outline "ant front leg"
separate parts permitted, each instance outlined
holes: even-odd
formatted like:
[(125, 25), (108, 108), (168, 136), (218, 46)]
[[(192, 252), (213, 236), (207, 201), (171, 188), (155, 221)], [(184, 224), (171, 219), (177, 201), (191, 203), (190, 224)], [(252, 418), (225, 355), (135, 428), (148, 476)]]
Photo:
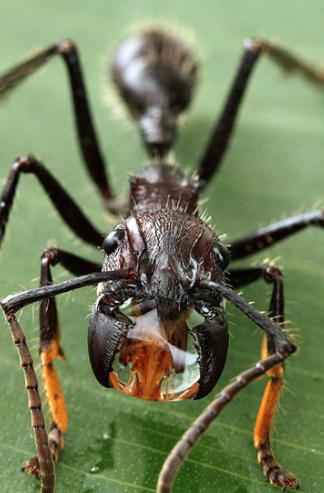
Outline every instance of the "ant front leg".
[(200, 161), (197, 173), (198, 177), (201, 181), (201, 188), (203, 188), (210, 180), (214, 174), (218, 171), (228, 147), (235, 125), (238, 116), (241, 103), (246, 92), (249, 81), (260, 55), (265, 54), (284, 70), (290, 72), (294, 71), (299, 73), (312, 83), (324, 86), (324, 70), (313, 66), (293, 53), (282, 47), (266, 40), (257, 38), (255, 39), (249, 39), (245, 42), (243, 55), (236, 74), (220, 116), (215, 125), (205, 151)]
[[(275, 484), (284, 489), (288, 487), (295, 488), (299, 485), (299, 481), (290, 473), (283, 470), (276, 460), (272, 450), (270, 437), (272, 424), (283, 385), (284, 364), (279, 364), (268, 371), (269, 382), (267, 383), (259, 410), (254, 431), (254, 444), (258, 454), (258, 461), (262, 465), (264, 474), (271, 484)], [(265, 282), (273, 285), (272, 294), (269, 307), (269, 318), (284, 328), (284, 294), (282, 272), (276, 267), (269, 265), (261, 265), (261, 266), (233, 269), (228, 272), (229, 281), (235, 289), (239, 288), (263, 278)], [(263, 336), (261, 355), (261, 359), (265, 359), (276, 352), (274, 338), (267, 334)]]
[(50, 493), (54, 492), (55, 478), (55, 473), (53, 461), (47, 433), (45, 427), (45, 422), (42, 410), (42, 405), (38, 387), (38, 383), (35, 371), (33, 367), (33, 362), (26, 340), (24, 333), (14, 314), (6, 314), (6, 318), (10, 326), (12, 339), (17, 349), (19, 356), (20, 364), (23, 369), (25, 380), (25, 384), (28, 394), (28, 405), (31, 415), (32, 427), (38, 456), (27, 461), (22, 470), (40, 476), (41, 480), (41, 489), (40, 493)]
[(77, 47), (71, 40), (66, 40), (54, 44), (30, 58), (20, 63), (7, 72), (0, 76), (0, 97), (5, 95), (13, 89), (49, 60), (58, 55), (62, 57), (67, 69), (74, 108), (74, 113), (79, 145), (82, 156), (88, 172), (99, 192), (105, 204), (111, 213), (120, 213), (122, 206), (115, 198), (107, 176), (105, 162), (103, 158), (92, 117), (83, 75), (79, 58)]
[(19, 179), (21, 174), (33, 174), (38, 180), (57, 211), (63, 220), (77, 236), (86, 242), (97, 247), (102, 245), (103, 236), (91, 223), (83, 213), (79, 207), (49, 171), (45, 167), (42, 163), (32, 156), (27, 156), (23, 155), (16, 160), (13, 164), (0, 198), (0, 244), (4, 237), (7, 224), (12, 207)]
[(278, 242), (309, 226), (315, 226), (324, 228), (324, 210), (318, 209), (319, 210), (310, 211), (273, 223), (268, 226), (259, 229), (239, 239), (232, 241), (229, 248), (231, 253), (232, 260), (241, 259), (271, 246)]
[[(41, 488), (40, 493), (54, 493), (55, 473), (52, 453), (57, 451), (57, 443), (60, 443), (60, 436), (56, 430), (50, 435), (50, 439), (55, 441), (49, 444), (48, 436), (45, 429), (45, 422), (41, 407), (41, 400), (38, 389), (38, 381), (33, 367), (33, 363), (22, 328), (16, 318), (15, 313), (24, 306), (34, 302), (46, 299), (51, 300), (53, 296), (71, 291), (86, 286), (114, 280), (117, 281), (123, 279), (133, 283), (136, 277), (135, 273), (129, 270), (108, 272), (96, 272), (57, 284), (51, 284), (12, 295), (1, 301), (1, 306), (5, 313), (6, 319), (10, 327), (12, 338), (16, 346), (25, 377), (25, 384), (28, 394), (28, 405), (31, 413), (33, 433), (37, 450), (37, 457), (28, 461), (24, 469), (33, 474), (39, 474), (41, 479)], [(59, 348), (58, 325), (54, 324), (55, 318), (49, 314), (48, 328), (41, 337), (44, 343), (42, 350), (49, 340), (53, 340), (54, 351), (45, 358), (45, 364), (50, 363), (52, 357), (60, 352)], [(70, 265), (73, 272), (77, 270), (78, 258), (80, 270), (84, 272), (91, 263), (66, 252), (58, 251), (64, 266)], [(59, 409), (64, 409), (64, 404), (61, 397)], [(47, 266), (43, 271), (43, 276), (46, 277)], [(53, 308), (47, 312), (53, 314)], [(48, 384), (51, 388), (51, 377)], [(54, 401), (57, 399), (54, 393)], [(54, 380), (54, 387), (57, 381)]]

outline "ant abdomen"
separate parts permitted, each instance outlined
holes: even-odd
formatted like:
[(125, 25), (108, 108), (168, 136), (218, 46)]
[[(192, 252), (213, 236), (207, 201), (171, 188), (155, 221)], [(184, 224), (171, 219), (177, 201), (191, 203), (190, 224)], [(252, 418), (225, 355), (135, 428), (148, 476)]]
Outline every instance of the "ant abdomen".
[(118, 48), (112, 64), (112, 75), (118, 91), (134, 117), (138, 122), (143, 140), (150, 153), (161, 157), (169, 150), (175, 140), (179, 115), (188, 107), (196, 80), (197, 68), (197, 60), (181, 40), (162, 31), (153, 29), (134, 34), (125, 40)]

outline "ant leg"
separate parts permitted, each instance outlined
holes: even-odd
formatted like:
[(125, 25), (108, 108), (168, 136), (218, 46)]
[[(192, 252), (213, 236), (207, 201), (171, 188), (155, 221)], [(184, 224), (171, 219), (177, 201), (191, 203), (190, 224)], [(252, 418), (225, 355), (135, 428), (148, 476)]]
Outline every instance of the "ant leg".
[[(258, 454), (258, 460), (263, 468), (263, 474), (269, 480), (271, 484), (275, 484), (284, 489), (288, 487), (295, 488), (299, 485), (299, 481), (290, 473), (283, 470), (276, 460), (272, 450), (270, 437), (272, 424), (283, 385), (283, 376), (284, 368), (283, 364), (279, 364), (268, 371), (267, 375), (269, 379), (264, 392), (257, 418), (254, 431), (254, 444)], [(269, 265), (262, 265), (254, 267), (239, 268), (229, 271), (229, 280), (232, 284), (234, 288), (239, 288), (263, 278), (265, 282), (272, 284), (273, 288), (269, 309), (269, 318), (284, 328), (284, 296), (282, 272), (276, 267)], [(264, 334), (262, 343), (261, 358), (264, 359), (275, 353), (275, 345), (272, 337)]]
[[(28, 393), (28, 403), (31, 413), (33, 433), (38, 456), (27, 462), (24, 469), (31, 474), (39, 474), (41, 478), (41, 488), (40, 493), (54, 493), (55, 479), (54, 464), (52, 458), (53, 443), (49, 443), (49, 438), (57, 443), (57, 432), (46, 434), (44, 417), (41, 408), (41, 400), (38, 389), (38, 381), (33, 366), (33, 361), (28, 348), (25, 335), (16, 318), (15, 312), (26, 305), (45, 298), (50, 299), (55, 295), (104, 281), (125, 279), (130, 280), (134, 278), (134, 274), (130, 271), (125, 271), (97, 272), (82, 276), (72, 280), (61, 283), (44, 286), (7, 297), (1, 304), (10, 327), (12, 338), (16, 346), (25, 377), (25, 383)], [(78, 258), (80, 270), (84, 272), (91, 263), (66, 252), (58, 251), (65, 266), (69, 265), (74, 273), (77, 269)], [(59, 349), (58, 331), (56, 333), (57, 353)], [(43, 342), (47, 339), (44, 328)]]
[(79, 207), (63, 188), (50, 172), (46, 169), (42, 163), (32, 156), (21, 156), (13, 164), (0, 198), (0, 244), (3, 239), (6, 227), (9, 217), (19, 179), (21, 173), (27, 173), (35, 175), (54, 206), (61, 217), (71, 230), (83, 240), (97, 247), (101, 245), (103, 240), (103, 236), (90, 222), (85, 216)]
[(75, 121), (79, 145), (82, 156), (88, 172), (99, 192), (107, 208), (113, 213), (120, 213), (121, 205), (116, 201), (108, 179), (105, 164), (97, 137), (95, 128), (92, 117), (80, 62), (77, 47), (71, 40), (64, 40), (53, 45), (24, 61), (0, 76), (0, 98), (18, 85), (46, 62), (57, 55), (61, 56), (65, 64), (68, 73), (74, 108)]
[[(52, 421), (51, 429), (49, 433), (49, 444), (55, 464), (58, 459), (59, 450), (63, 448), (63, 435), (67, 430), (67, 412), (63, 393), (61, 387), (60, 381), (54, 364), (55, 358), (65, 359), (64, 353), (60, 345), (60, 328), (55, 297), (49, 297), (42, 300), (40, 304), (40, 346), (39, 350), (42, 366), (42, 376), (48, 400)], [(53, 284), (51, 268), (59, 263), (63, 265), (67, 270), (76, 275), (88, 274), (96, 271), (100, 271), (102, 266), (65, 251), (54, 248), (44, 251), (41, 257), (41, 267), (40, 286), (47, 286)], [(24, 469), (28, 471), (30, 462), (28, 460)], [(35, 469), (35, 458), (31, 459), (34, 471)]]
[(261, 54), (266, 54), (285, 71), (295, 71), (299, 73), (307, 79), (315, 84), (324, 85), (324, 70), (314, 67), (286, 49), (279, 46), (266, 40), (257, 38), (255, 39), (249, 39), (245, 42), (243, 55), (222, 111), (215, 125), (205, 151), (200, 161), (197, 173), (198, 177), (202, 182), (201, 189), (205, 186), (211, 178), (218, 170), (229, 144), (230, 139), (234, 129), (241, 103), (254, 68)]
[(78, 277), (64, 282), (36, 288), (24, 291), (8, 296), (0, 301), (0, 305), (7, 315), (13, 314), (25, 306), (37, 301), (64, 293), (87, 286), (97, 284), (101, 282), (126, 280), (131, 287), (135, 287), (132, 282), (136, 282), (137, 276), (136, 272), (129, 269), (123, 269), (125, 270), (106, 271), (96, 272)]
[(170, 493), (172, 484), (179, 468), (183, 462), (186, 456), (201, 436), (229, 402), (244, 388), (250, 383), (279, 365), (295, 351), (296, 347), (289, 336), (281, 329), (280, 325), (274, 323), (268, 318), (264, 316), (231, 289), (219, 283), (208, 281), (201, 281), (199, 286), (202, 290), (200, 295), (199, 288), (194, 294), (202, 300), (206, 289), (211, 291), (216, 297), (220, 295), (232, 303), (244, 313), (249, 318), (265, 331), (266, 334), (273, 337), (274, 344), (275, 348), (273, 354), (260, 361), (252, 368), (242, 373), (214, 399), (194, 422), (177, 443), (172, 450), (165, 462), (160, 473), (157, 488), (157, 493)]
[(324, 210), (320, 209), (300, 214), (271, 224), (270, 225), (259, 229), (243, 237), (231, 242), (230, 249), (232, 260), (240, 259), (269, 247), (291, 235), (309, 226), (317, 226), (323, 228), (324, 226)]
[(6, 314), (6, 318), (9, 324), (13, 341), (16, 346), (19, 356), (20, 364), (23, 369), (25, 378), (25, 384), (28, 394), (28, 404), (31, 414), (31, 419), (34, 438), (38, 456), (36, 460), (29, 461), (29, 469), (23, 468), (27, 472), (39, 475), (41, 479), (41, 488), (40, 493), (50, 493), (54, 492), (55, 476), (54, 467), (52, 459), (51, 452), (48, 441), (48, 436), (45, 429), (45, 422), (41, 407), (42, 406), (38, 388), (38, 383), (35, 371), (33, 367), (33, 361), (29, 351), (24, 333), (17, 320), (14, 314)]

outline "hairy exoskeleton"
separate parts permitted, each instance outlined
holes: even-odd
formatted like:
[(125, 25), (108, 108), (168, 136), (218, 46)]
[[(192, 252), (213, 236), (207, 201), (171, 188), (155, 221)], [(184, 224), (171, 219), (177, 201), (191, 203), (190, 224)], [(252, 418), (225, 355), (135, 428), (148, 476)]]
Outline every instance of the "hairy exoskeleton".
[[(91, 364), (97, 380), (103, 385), (143, 399), (167, 401), (203, 398), (213, 389), (224, 368), (228, 346), (228, 334), (223, 301), (228, 300), (264, 331), (261, 359), (255, 366), (241, 374), (216, 397), (176, 445), (162, 468), (157, 487), (158, 493), (169, 493), (176, 473), (188, 452), (212, 421), (240, 390), (257, 378), (265, 374), (269, 377), (255, 425), (254, 442), (264, 474), (271, 482), (283, 488), (298, 486), (298, 480), (279, 465), (274, 456), (270, 441), (271, 426), (282, 386), (283, 363), (296, 349), (294, 342), (283, 330), (284, 318), (283, 278), (280, 270), (272, 265), (230, 268), (228, 261), (242, 259), (269, 246), (310, 225), (324, 227), (323, 210), (315, 210), (271, 224), (225, 246), (198, 214), (198, 197), (220, 165), (234, 127), (240, 104), (254, 67), (261, 54), (266, 53), (284, 69), (298, 71), (313, 82), (323, 84), (323, 73), (284, 49), (260, 39), (248, 41), (227, 99), (193, 179), (187, 179), (179, 168), (169, 164), (168, 153), (174, 142), (179, 118), (188, 107), (197, 76), (197, 60), (183, 42), (172, 35), (155, 28), (132, 35), (120, 45), (113, 60), (112, 74), (115, 85), (138, 125), (142, 139), (152, 160), (144, 170), (131, 178), (128, 205), (116, 199), (111, 187), (91, 116), (76, 45), (70, 41), (59, 42), (15, 67), (0, 78), (0, 96), (7, 93), (48, 60), (57, 55), (61, 56), (67, 68), (73, 101), (78, 140), (84, 163), (108, 211), (125, 217), (111, 233), (104, 235), (94, 227), (71, 197), (43, 164), (32, 156), (22, 156), (16, 160), (10, 172), (0, 200), (0, 240), (4, 236), (20, 175), (28, 172), (36, 176), (61, 217), (76, 235), (96, 248), (103, 245), (105, 255), (102, 265), (57, 248), (48, 249), (42, 254), (40, 287), (7, 297), (2, 303), (24, 372), (38, 456), (26, 462), (24, 470), (41, 477), (41, 493), (54, 492), (54, 464), (63, 446), (63, 435), (67, 429), (67, 411), (55, 364), (56, 357), (63, 357), (55, 295), (91, 284), (98, 284), (98, 298), (91, 312), (88, 339)], [(50, 433), (46, 432), (36, 376), (24, 333), (15, 316), (20, 307), (40, 300), (40, 351), (43, 379), (48, 398), (52, 421)], [(272, 286), (268, 317), (260, 313), (233, 290), (261, 279)], [(53, 285), (52, 269), (58, 262), (78, 278)]]
[[(127, 280), (102, 284), (99, 288), (100, 295), (90, 319), (89, 350), (92, 366), (99, 382), (106, 387), (112, 386), (138, 397), (155, 400), (169, 400), (204, 397), (215, 385), (224, 367), (228, 344), (228, 331), (220, 297), (217, 304), (214, 299), (202, 300), (195, 296), (194, 289), (201, 280), (223, 282), (225, 269), (229, 260), (228, 252), (217, 240), (212, 232), (200, 219), (178, 209), (159, 208), (136, 213), (121, 224), (105, 239), (104, 246), (106, 254), (102, 270), (111, 271), (127, 269), (137, 272), (138, 282), (133, 286), (129, 286)], [(125, 366), (129, 365), (130, 374), (127, 381), (121, 381), (116, 370), (112, 370), (115, 354), (119, 352), (119, 362)], [(205, 320), (190, 330), (186, 321), (194, 308)], [(187, 352), (189, 333), (193, 339), (196, 356)], [(179, 391), (176, 387), (176, 374), (184, 373), (187, 381), (179, 383)], [(128, 300), (130, 316), (126, 316), (120, 311), (120, 307)], [(196, 363), (199, 368), (193, 368)]]

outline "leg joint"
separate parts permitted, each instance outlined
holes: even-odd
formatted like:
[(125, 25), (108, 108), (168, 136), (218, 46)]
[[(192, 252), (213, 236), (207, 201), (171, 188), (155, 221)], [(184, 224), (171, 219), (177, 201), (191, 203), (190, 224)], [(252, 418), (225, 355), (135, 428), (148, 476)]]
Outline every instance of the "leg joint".
[(62, 54), (62, 55), (66, 54), (77, 53), (77, 46), (75, 42), (73, 40), (69, 39), (65, 39), (57, 43), (57, 47), (58, 53)]
[(276, 383), (280, 382), (281, 380), (282, 382), (282, 376), (275, 376), (271, 375), (270, 378), (271, 382)]
[(267, 283), (273, 283), (277, 281), (282, 281), (283, 275), (282, 270), (277, 267), (273, 265), (267, 265), (265, 268), (264, 274), (264, 278)]
[(58, 259), (58, 254), (59, 252), (57, 248), (50, 248), (46, 250), (41, 254), (41, 263), (44, 267), (48, 265), (48, 264), (53, 265), (54, 265), (57, 263)]
[(22, 172), (31, 172), (33, 171), (33, 167), (38, 164), (38, 161), (34, 156), (26, 154), (22, 154), (24, 155), (21, 155), (16, 159), (14, 163), (13, 168), (17, 168)]
[(26, 340), (25, 337), (21, 337), (14, 339), (14, 344), (18, 347), (22, 345), (26, 344)]
[(291, 337), (287, 336), (286, 335), (286, 339), (282, 341), (278, 344), (278, 351), (284, 358), (285, 359), (298, 350), (297, 346)]
[(54, 338), (49, 341), (41, 341), (40, 348), (40, 354), (42, 365), (42, 367), (47, 367), (49, 370), (53, 365), (53, 361), (58, 357), (63, 357), (64, 353), (63, 352), (59, 346), (57, 340)]
[(34, 384), (28, 385), (27, 383), (26, 388), (27, 390), (33, 392), (38, 392), (38, 384)]
[(253, 52), (260, 53), (260, 54), (266, 51), (267, 47), (267, 44), (262, 39), (258, 38), (247, 38), (244, 42), (244, 48), (249, 51)]
[(24, 361), (21, 363), (21, 367), (25, 369), (30, 368), (34, 367), (33, 366), (33, 361), (31, 357), (28, 358)]

